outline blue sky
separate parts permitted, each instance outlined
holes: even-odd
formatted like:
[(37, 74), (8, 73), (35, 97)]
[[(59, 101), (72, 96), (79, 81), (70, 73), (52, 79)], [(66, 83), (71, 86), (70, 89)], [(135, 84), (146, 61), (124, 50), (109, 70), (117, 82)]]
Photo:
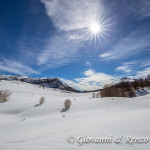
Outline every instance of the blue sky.
[[(86, 90), (98, 89), (104, 85), (125, 76), (139, 78), (150, 74), (150, 0), (68, 0), (1, 0), (0, 3), (0, 74), (15, 75), (24, 75), (34, 77), (59, 77), (62, 81), (79, 89)], [(93, 20), (97, 20), (98, 18), (103, 26), (100, 31), (99, 38), (89, 36), (92, 31), (88, 29)]]

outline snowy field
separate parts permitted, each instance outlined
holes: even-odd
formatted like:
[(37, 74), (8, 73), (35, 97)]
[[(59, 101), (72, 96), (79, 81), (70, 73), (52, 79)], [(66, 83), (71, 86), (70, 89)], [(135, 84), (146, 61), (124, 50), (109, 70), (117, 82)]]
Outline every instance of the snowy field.
[[(15, 81), (0, 81), (0, 90), (9, 89), (12, 93), (8, 102), (0, 103), (0, 150), (111, 150), (150, 150), (150, 141), (147, 140), (150, 136), (150, 94), (134, 98), (110, 98), (92, 98), (92, 93), (86, 93), (82, 94), (76, 93), (69, 93), (62, 91), (47, 88), (43, 89), (38, 86)], [(61, 112), (64, 107), (64, 102), (68, 97), (72, 102), (71, 108), (67, 111)], [(45, 96), (45, 103), (39, 107), (35, 107), (39, 102), (40, 97)], [(109, 143), (100, 141), (96, 144), (94, 138), (97, 138), (102, 139), (108, 139), (113, 140)], [(133, 139), (134, 138), (141, 138), (139, 143), (130, 144)], [(71, 143), (69, 143), (67, 139), (69, 136), (73, 136), (69, 139)], [(121, 141), (116, 140), (121, 136), (122, 136)], [(93, 139), (89, 141), (86, 137)], [(132, 139), (129, 139), (129, 135)]]

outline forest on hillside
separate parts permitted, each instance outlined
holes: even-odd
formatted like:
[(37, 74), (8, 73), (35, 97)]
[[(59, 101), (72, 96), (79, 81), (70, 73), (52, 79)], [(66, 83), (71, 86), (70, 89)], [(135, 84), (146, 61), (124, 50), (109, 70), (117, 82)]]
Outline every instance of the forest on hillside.
[(101, 97), (131, 97), (129, 98), (137, 96), (135, 94), (135, 92), (136, 90), (143, 89), (146, 87), (150, 88), (150, 79), (148, 78), (144, 78), (146, 79), (139, 79), (135, 80), (132, 82), (125, 82), (123, 81), (117, 84), (113, 85), (105, 85), (104, 87), (101, 91)]

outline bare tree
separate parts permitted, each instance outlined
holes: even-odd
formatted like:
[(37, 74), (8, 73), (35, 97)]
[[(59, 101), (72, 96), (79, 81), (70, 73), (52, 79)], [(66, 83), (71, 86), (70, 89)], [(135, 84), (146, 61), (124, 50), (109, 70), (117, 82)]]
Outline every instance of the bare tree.
[(91, 94), (93, 95), (92, 98), (95, 98), (95, 93)]
[(39, 104), (42, 105), (44, 103), (45, 99), (46, 98), (42, 97), (41, 96)]
[(70, 99), (66, 99), (64, 103), (65, 108), (70, 108), (71, 104), (71, 100)]
[(96, 98), (99, 98), (99, 93), (97, 93), (96, 96)]
[(8, 90), (1, 90), (0, 93), (0, 103), (8, 101), (9, 97), (12, 93)]

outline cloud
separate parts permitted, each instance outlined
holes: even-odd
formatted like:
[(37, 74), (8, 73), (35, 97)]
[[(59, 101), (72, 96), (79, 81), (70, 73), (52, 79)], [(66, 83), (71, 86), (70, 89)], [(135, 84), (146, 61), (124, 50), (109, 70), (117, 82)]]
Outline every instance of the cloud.
[(135, 70), (133, 72), (133, 69), (135, 69), (137, 65), (138, 64), (142, 62), (140, 61), (131, 61), (123, 63), (120, 67), (119, 65), (115, 70), (116, 71), (118, 71), (126, 73), (131, 73), (132, 71), (132, 74)]
[(99, 16), (100, 8), (100, 1), (98, 0), (66, 0), (62, 1), (58, 0), (41, 0), (41, 1), (45, 6), (47, 15), (50, 17), (56, 27), (60, 30), (67, 31), (74, 30), (78, 30), (82, 29), (86, 27), (87, 18), (89, 17), (93, 17), (93, 18), (97, 17), (98, 14)]
[(140, 0), (139, 5), (140, 10), (139, 8), (140, 12), (141, 18), (146, 18), (150, 17), (150, 1), (148, 0)]
[(122, 66), (120, 66), (115, 69), (117, 71), (125, 72), (126, 73), (130, 73), (132, 70), (128, 67), (130, 66), (125, 65), (127, 66), (124, 65)]
[(130, 0), (126, 1), (129, 3), (127, 4), (131, 4), (127, 6), (129, 6), (128, 9), (131, 13), (135, 13), (134, 14), (139, 16), (139, 19), (142, 19), (150, 17), (150, 1), (148, 0), (140, 0), (131, 2)]
[(3, 71), (16, 74), (21, 75), (38, 74), (41, 74), (37, 71), (33, 70), (33, 69), (18, 62), (10, 60), (4, 59), (4, 60), (0, 62), (0, 70)]
[(149, 75), (150, 75), (150, 67), (148, 67), (144, 69), (137, 72), (135, 78), (145, 77)]
[(148, 27), (140, 27), (142, 28), (138, 28), (134, 31), (128, 35), (117, 42), (111, 49), (111, 50), (99, 55), (99, 57), (103, 60), (114, 60), (130, 58), (134, 56), (143, 53), (149, 50), (147, 49), (150, 48), (150, 42), (149, 44), (150, 35), (148, 31), (147, 33), (145, 29)]
[(86, 62), (85, 63), (86, 66), (91, 66), (91, 62), (88, 61)]
[(133, 16), (139, 19), (144, 19), (150, 17), (150, 1), (148, 0), (127, 0), (119, 1), (121, 0), (117, 0), (113, 1), (113, 5), (112, 3), (110, 3), (111, 7), (115, 5), (116, 2), (116, 7), (122, 8), (121, 9), (123, 13), (122, 14), (126, 16)]
[[(49, 17), (53, 24), (56, 28), (60, 36), (51, 36), (47, 43), (48, 43), (39, 55), (37, 61), (38, 65), (42, 65), (49, 64), (48, 67), (58, 67), (66, 64), (78, 57), (78, 53), (85, 42), (87, 38), (87, 34), (85, 31), (89, 18), (93, 18), (93, 19), (97, 18), (100, 14), (101, 11), (101, 17), (108, 13), (108, 7), (111, 12), (114, 8), (116, 12), (116, 8), (119, 4), (119, 8), (122, 8), (123, 14), (130, 15), (137, 15), (138, 18), (145, 18), (150, 16), (149, 1), (147, 0), (132, 1), (128, 0), (119, 2), (119, 0), (114, 2), (107, 1), (99, 0), (43, 0), (39, 1), (45, 6), (46, 13)], [(141, 51), (145, 51), (145, 48), (149, 47), (149, 42), (150, 36), (148, 33), (144, 33), (144, 28), (139, 28), (134, 31), (127, 36), (123, 38), (114, 45), (111, 50), (107, 51), (99, 56), (102, 60), (108, 60), (125, 59), (134, 55), (141, 53)], [(109, 8), (109, 3), (111, 8)], [(105, 5), (105, 10), (104, 8)]]
[(112, 52), (108, 52), (100, 55), (98, 56), (102, 58), (108, 58), (106, 57), (112, 56)]
[(142, 60), (139, 60), (126, 62), (122, 64), (123, 65), (117, 67), (115, 70), (117, 71), (121, 71), (128, 74), (127, 75), (128, 77), (130, 73), (130, 77), (135, 78), (139, 78), (148, 76), (150, 73), (150, 67), (149, 58), (148, 60), (146, 59)]
[(125, 62), (120, 66), (119, 66), (114, 70), (119, 71), (121, 71), (125, 73), (130, 73), (134, 74), (138, 73), (139, 70), (144, 70), (145, 68), (149, 68), (150, 67), (149, 58), (148, 59), (146, 58), (144, 59), (138, 60)]
[(71, 61), (73, 61), (76, 56), (77, 56), (78, 52), (78, 50), (82, 47), (82, 43), (81, 45), (80, 41), (73, 40), (69, 40), (67, 35), (65, 34), (64, 34), (60, 36), (51, 37), (53, 38), (49, 39), (47, 45), (45, 45), (45, 49), (39, 53), (38, 60), (38, 65), (45, 65), (49, 67), (49, 68), (62, 66), (66, 64)]
[(84, 77), (82, 78), (73, 79), (75, 80), (73, 81), (63, 79), (64, 82), (68, 84), (77, 88), (77, 89), (88, 90), (94, 90), (102, 88), (104, 85), (110, 83), (114, 80), (116, 80), (116, 77), (115, 77), (111, 75), (106, 74), (101, 72), (96, 72), (92, 70), (88, 70), (84, 72), (83, 73)]
[(89, 90), (87, 91), (92, 90), (94, 90), (102, 88), (102, 86), (95, 85), (87, 83), (88, 84), (81, 84), (77, 82), (76, 81), (63, 79), (61, 77), (61, 81), (67, 84), (68, 85), (69, 85), (79, 90)]
[(141, 67), (145, 67), (150, 66), (150, 64), (149, 60), (143, 60), (140, 64), (143, 66)]
[(116, 77), (114, 77), (111, 75), (106, 74), (104, 73), (98, 72), (98, 73), (92, 70), (88, 70), (83, 73), (85, 77), (84, 78), (74, 79), (77, 81), (81, 84), (84, 84), (88, 82), (93, 82), (94, 83), (95, 81), (95, 84), (100, 83), (101, 84), (105, 84), (109, 81), (115, 78)]
[(63, 66), (72, 61), (76, 58), (78, 58), (79, 54), (79, 52), (81, 56), (81, 52), (80, 50), (87, 40), (88, 34), (85, 29), (87, 29), (87, 23), (89, 19), (89, 18), (96, 19), (99, 15), (102, 5), (100, 5), (100, 1), (98, 0), (66, 0), (62, 1), (58, 0), (41, 0), (41, 3), (43, 3), (45, 7), (46, 11), (46, 13), (49, 17), (55, 27), (57, 31), (56, 35), (51, 35), (47, 41), (45, 47), (39, 54), (37, 59), (37, 63), (40, 67), (40, 65), (45, 65), (50, 68)]

